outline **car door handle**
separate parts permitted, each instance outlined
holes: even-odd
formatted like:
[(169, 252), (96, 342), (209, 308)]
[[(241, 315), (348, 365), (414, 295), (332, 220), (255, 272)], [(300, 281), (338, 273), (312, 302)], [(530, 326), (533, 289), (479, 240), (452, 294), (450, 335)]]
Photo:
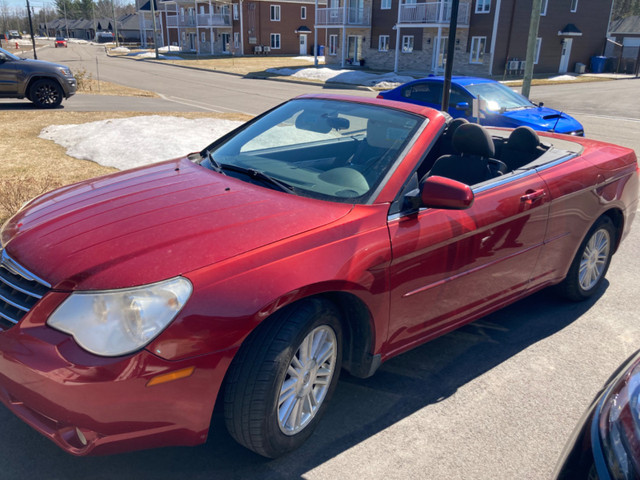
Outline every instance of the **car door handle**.
[(521, 202), (526, 202), (530, 204), (531, 204), (543, 198), (546, 194), (544, 189), (539, 189), (541, 190), (527, 190), (527, 192), (520, 198)]

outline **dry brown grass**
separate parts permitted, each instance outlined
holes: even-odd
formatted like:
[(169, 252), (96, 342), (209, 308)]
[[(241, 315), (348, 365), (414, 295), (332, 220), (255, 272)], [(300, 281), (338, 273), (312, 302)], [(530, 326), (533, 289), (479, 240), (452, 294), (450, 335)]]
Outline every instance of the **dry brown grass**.
[[(51, 141), (38, 138), (40, 132), (49, 125), (78, 124), (101, 120), (146, 115), (139, 112), (79, 112), (57, 111), (23, 111), (18, 115), (11, 111), (0, 111), (0, 124), (4, 126), (4, 133), (0, 138), (0, 199), (0, 225), (27, 200), (49, 189), (90, 178), (115, 172), (115, 169), (102, 166), (90, 161), (76, 159), (67, 155), (64, 148)], [(240, 114), (184, 113), (158, 113), (162, 115), (189, 118), (222, 118), (232, 120), (246, 121), (251, 117)]]
[[(188, 54), (184, 54), (177, 52), (172, 52), (165, 54), (173, 57), (180, 56), (182, 60), (152, 59), (152, 61), (195, 68), (199, 68), (207, 70), (218, 71), (240, 75), (246, 75), (254, 73), (261, 73), (270, 68), (305, 68), (313, 66), (313, 62), (307, 62), (293, 56), (268, 56), (248, 55), (244, 57), (227, 56), (206, 58)], [(119, 54), (110, 52), (109, 55), (121, 55)], [(150, 61), (148, 59), (136, 61)], [(136, 57), (128, 57), (134, 59)]]
[(74, 72), (78, 87), (78, 93), (96, 94), (107, 95), (127, 96), (158, 97), (158, 96), (155, 92), (124, 86), (109, 82), (99, 81), (90, 74), (87, 74), (86, 70), (82, 69)]

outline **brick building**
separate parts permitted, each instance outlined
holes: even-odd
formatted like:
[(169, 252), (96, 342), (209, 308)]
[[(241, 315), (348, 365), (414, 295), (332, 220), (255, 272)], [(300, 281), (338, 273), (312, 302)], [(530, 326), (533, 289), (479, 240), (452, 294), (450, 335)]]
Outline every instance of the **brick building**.
[[(327, 30), (329, 47), (326, 58), (327, 63), (343, 66), (350, 63), (363, 64), (376, 69), (413, 71), (423, 73), (442, 73), (446, 56), (452, 0), (423, 1), (415, 0), (332, 0), (327, 10), (344, 12), (338, 24), (332, 24), (319, 12), (316, 28)], [(454, 61), (454, 73), (484, 76), (521, 73), (524, 66), (532, 4), (532, 0), (460, 0), (459, 6)], [(588, 65), (591, 56), (601, 54), (604, 47), (613, 0), (542, 0), (542, 9), (536, 47), (534, 72), (539, 73), (573, 72), (579, 62)], [(352, 17), (364, 19), (358, 26), (350, 21)]]

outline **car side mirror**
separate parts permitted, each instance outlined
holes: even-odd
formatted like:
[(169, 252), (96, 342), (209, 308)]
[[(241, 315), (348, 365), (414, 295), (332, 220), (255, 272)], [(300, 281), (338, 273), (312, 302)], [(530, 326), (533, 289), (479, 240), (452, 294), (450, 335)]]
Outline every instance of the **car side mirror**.
[(455, 109), (458, 110), (463, 111), (469, 109), (469, 103), (467, 102), (460, 102), (456, 104)]
[(445, 209), (463, 210), (472, 207), (474, 200), (474, 195), (470, 186), (449, 178), (442, 177), (434, 175), (426, 178), (422, 183), (420, 190), (420, 198), (423, 207)]

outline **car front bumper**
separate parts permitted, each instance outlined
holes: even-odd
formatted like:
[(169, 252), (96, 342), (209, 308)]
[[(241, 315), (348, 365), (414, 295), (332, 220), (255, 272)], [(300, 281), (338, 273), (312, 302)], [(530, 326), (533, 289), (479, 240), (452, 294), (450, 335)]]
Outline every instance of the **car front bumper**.
[[(6, 331), (0, 331), (0, 401), (21, 419), (69, 453), (76, 455), (107, 454), (140, 449), (174, 445), (196, 445), (206, 441), (213, 407), (225, 373), (232, 357), (232, 352), (222, 352), (176, 362), (164, 360), (145, 350), (125, 357), (109, 358), (94, 356), (80, 349), (70, 337), (45, 326), (22, 329), (19, 325)], [(147, 387), (149, 379), (194, 366), (193, 373), (188, 377)]]

